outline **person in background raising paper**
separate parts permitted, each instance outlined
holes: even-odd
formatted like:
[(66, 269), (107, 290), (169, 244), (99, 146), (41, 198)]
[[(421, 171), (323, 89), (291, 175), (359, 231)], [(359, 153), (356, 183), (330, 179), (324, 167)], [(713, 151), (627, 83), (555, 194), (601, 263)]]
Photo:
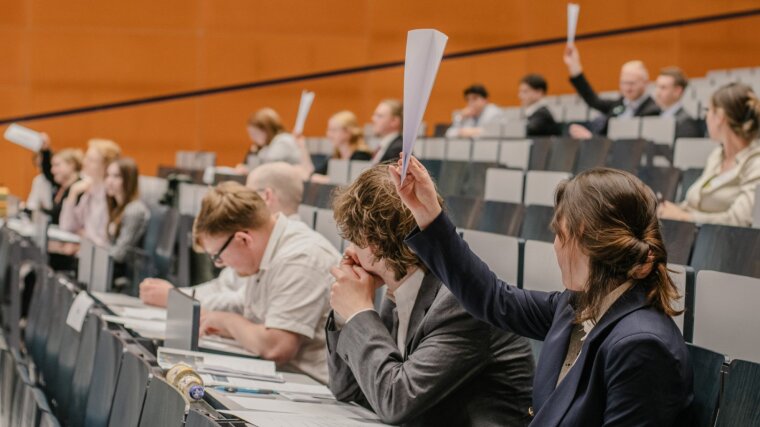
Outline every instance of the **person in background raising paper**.
[[(364, 172), (351, 184), (336, 195), (333, 206), (336, 221), (343, 237), (351, 242), (340, 265), (331, 270), (336, 279), (331, 292), (332, 313), (326, 322), (330, 375), (329, 386), (339, 400), (357, 402), (375, 411), (383, 422), (408, 426), (523, 426), (528, 424), (533, 363), (530, 346), (525, 338), (492, 327), (468, 315), (452, 295), (403, 242), (403, 237), (415, 227), (414, 218), (398, 197), (385, 165), (378, 165)], [(384, 284), (388, 287), (380, 310), (374, 311), (373, 302), (376, 289)]]
[[(275, 361), (280, 369), (304, 373), (326, 384), (327, 380), (324, 328), (328, 310), (329, 269), (340, 261), (340, 255), (326, 239), (300, 221), (292, 221), (281, 214), (272, 214), (256, 192), (235, 182), (224, 182), (209, 191), (204, 198), (193, 228), (195, 246), (209, 255), (215, 266), (224, 268), (216, 280), (183, 291), (194, 294), (202, 305), (200, 332), (232, 338), (247, 350), (265, 359)], [(158, 279), (146, 279), (140, 286), (140, 298), (147, 304), (165, 306), (171, 283)]]
[(760, 113), (760, 103), (757, 96), (749, 86), (739, 83), (731, 83), (720, 88), (712, 95), (706, 119), (710, 138), (721, 143), (708, 157), (702, 176), (688, 189), (684, 200), (679, 206), (666, 201), (659, 207), (659, 216), (664, 218), (701, 223), (712, 223), (739, 226), (750, 226), (752, 222), (752, 210), (755, 203), (755, 188), (760, 182), (760, 143), (757, 139), (759, 133)]
[(528, 74), (521, 79), (518, 90), (518, 96), (521, 102), (525, 119), (527, 120), (526, 131), (526, 136), (544, 136), (559, 135), (561, 132), (560, 126), (555, 120), (551, 112), (547, 107), (545, 99), (548, 89), (547, 83), (543, 76), (536, 74)]
[(614, 100), (609, 100), (600, 98), (585, 78), (578, 50), (574, 45), (568, 45), (565, 50), (563, 58), (570, 75), (570, 81), (578, 93), (589, 107), (597, 110), (604, 115), (592, 121), (588, 128), (578, 124), (571, 125), (568, 130), (571, 137), (578, 139), (588, 139), (596, 135), (607, 135), (607, 123), (610, 117), (630, 118), (644, 116), (656, 116), (660, 114), (660, 110), (654, 101), (646, 92), (649, 76), (648, 72), (643, 62), (637, 60), (624, 63), (621, 69), (619, 85), (621, 97)]
[(464, 90), (464, 98), (467, 103), (466, 107), (455, 114), (453, 123), (446, 133), (446, 137), (452, 138), (461, 137), (475, 137), (481, 134), (485, 125), (491, 122), (499, 119), (502, 115), (500, 108), (488, 100), (489, 94), (485, 87), (479, 84), (475, 84), (468, 87)]
[(277, 112), (270, 108), (262, 108), (251, 115), (247, 125), (247, 131), (252, 143), (243, 164), (237, 166), (237, 171), (241, 173), (247, 173), (248, 169), (246, 166), (250, 159), (256, 165), (265, 163), (281, 161), (295, 165), (299, 164), (301, 158), (297, 143), (292, 135), (286, 131)]

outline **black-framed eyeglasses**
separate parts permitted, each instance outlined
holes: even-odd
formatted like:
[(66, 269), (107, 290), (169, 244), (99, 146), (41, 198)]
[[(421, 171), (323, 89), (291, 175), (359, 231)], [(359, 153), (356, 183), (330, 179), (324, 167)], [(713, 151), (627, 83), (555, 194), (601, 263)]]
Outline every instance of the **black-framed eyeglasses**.
[(236, 233), (233, 233), (225, 242), (219, 250), (218, 250), (216, 254), (208, 254), (213, 264), (218, 264), (220, 260), (222, 254), (232, 241), (235, 236)]

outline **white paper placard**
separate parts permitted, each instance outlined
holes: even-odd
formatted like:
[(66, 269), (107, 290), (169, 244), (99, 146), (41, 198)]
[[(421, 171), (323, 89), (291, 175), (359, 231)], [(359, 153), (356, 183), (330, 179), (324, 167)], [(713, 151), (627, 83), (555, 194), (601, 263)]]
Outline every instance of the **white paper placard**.
[(445, 34), (433, 29), (420, 29), (408, 31), (406, 51), (404, 70), (403, 157), (401, 178), (402, 184), (405, 178), (408, 166), (409, 158), (412, 153), (417, 136), (439, 67), (448, 38)]
[(568, 3), (567, 8), (567, 44), (570, 45), (574, 43), (579, 15), (580, 5), (573, 3)]
[(295, 125), (293, 129), (293, 134), (299, 135), (303, 133), (304, 128), (306, 119), (308, 115), (312, 104), (315, 97), (315, 93), (310, 91), (304, 90), (302, 93), (299, 106), (296, 120)]
[(77, 296), (72, 304), (68, 313), (66, 323), (78, 332), (81, 332), (82, 327), (89, 309), (93, 305), (94, 301), (86, 292), (82, 291)]
[(38, 132), (20, 125), (14, 123), (7, 128), (4, 134), (5, 139), (18, 145), (35, 152), (39, 151), (43, 144), (43, 136)]

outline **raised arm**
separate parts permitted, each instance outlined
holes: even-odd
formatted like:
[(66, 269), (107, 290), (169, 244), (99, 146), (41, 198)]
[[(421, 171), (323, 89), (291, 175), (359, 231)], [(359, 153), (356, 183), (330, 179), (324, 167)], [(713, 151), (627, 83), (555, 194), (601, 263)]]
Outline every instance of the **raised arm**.
[(590, 107), (595, 109), (605, 114), (609, 114), (615, 106), (616, 102), (599, 98), (597, 94), (586, 79), (584, 75), (579, 53), (577, 49), (574, 45), (568, 45), (564, 52), (563, 59), (568, 69), (570, 77), (570, 81), (579, 95), (583, 98), (584, 102)]

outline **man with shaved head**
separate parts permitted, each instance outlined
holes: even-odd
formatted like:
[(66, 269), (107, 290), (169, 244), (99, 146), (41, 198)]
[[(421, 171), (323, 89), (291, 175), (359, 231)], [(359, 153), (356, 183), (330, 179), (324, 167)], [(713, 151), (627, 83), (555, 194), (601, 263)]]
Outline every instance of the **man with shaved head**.
[(623, 64), (620, 75), (620, 89), (621, 97), (613, 100), (601, 99), (593, 89), (583, 73), (579, 52), (574, 45), (568, 45), (563, 58), (570, 74), (570, 80), (577, 92), (591, 108), (596, 109), (604, 115), (590, 123), (589, 129), (577, 124), (571, 125), (569, 129), (570, 136), (579, 139), (587, 139), (595, 135), (605, 135), (607, 130), (607, 122), (609, 118), (614, 117), (629, 118), (645, 116), (656, 116), (660, 114), (660, 109), (654, 101), (646, 92), (647, 85), (649, 81), (649, 74), (643, 62), (636, 60)]
[(299, 220), (298, 207), (302, 200), (304, 189), (302, 178), (296, 166), (283, 162), (265, 163), (257, 167), (248, 175), (246, 186), (259, 194), (271, 212), (280, 212), (292, 220)]

